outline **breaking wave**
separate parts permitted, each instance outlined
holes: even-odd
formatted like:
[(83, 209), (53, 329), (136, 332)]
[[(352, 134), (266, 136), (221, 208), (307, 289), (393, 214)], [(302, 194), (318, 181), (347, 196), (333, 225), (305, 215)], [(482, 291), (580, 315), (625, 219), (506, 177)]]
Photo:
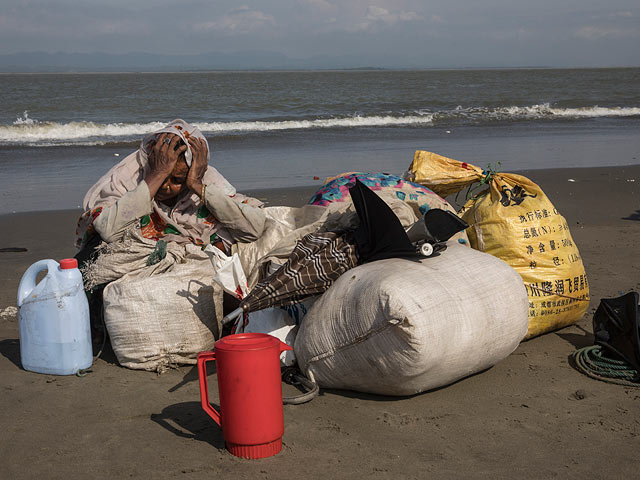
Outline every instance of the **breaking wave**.
[[(406, 113), (337, 116), (328, 118), (300, 119), (263, 121), (209, 122), (193, 122), (206, 134), (224, 134), (312, 129), (349, 128), (365, 127), (440, 126), (514, 121), (609, 117), (627, 117), (640, 116), (640, 107), (604, 107), (562, 108), (552, 107), (549, 103), (529, 106), (489, 107), (459, 107), (449, 110), (434, 111), (428, 109), (416, 110)], [(10, 125), (0, 125), (0, 145), (28, 145), (32, 146), (73, 145), (100, 145), (125, 142), (135, 142), (148, 133), (162, 128), (166, 123), (160, 122), (138, 123), (100, 123), (81, 121), (64, 123), (41, 121), (29, 117), (26, 111)]]
[(457, 116), (461, 118), (473, 118), (479, 120), (533, 120), (559, 118), (587, 118), (610, 117), (621, 117), (640, 116), (640, 107), (602, 107), (596, 106), (576, 108), (563, 108), (553, 107), (547, 103), (529, 106), (524, 106), (466, 108), (458, 107), (454, 110), (449, 112), (444, 112), (444, 115), (448, 115)]

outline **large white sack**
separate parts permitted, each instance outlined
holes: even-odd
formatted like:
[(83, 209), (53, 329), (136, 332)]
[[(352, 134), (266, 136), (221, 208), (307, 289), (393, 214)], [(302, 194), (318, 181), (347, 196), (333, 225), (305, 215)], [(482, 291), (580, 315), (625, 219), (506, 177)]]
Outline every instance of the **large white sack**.
[(528, 330), (528, 304), (527, 293), (520, 275), (502, 260), (449, 241), (447, 250), (436, 256), (416, 262), (402, 259), (388, 259), (359, 266), (345, 273), (315, 303), (302, 322), (295, 343), (295, 354), (302, 371), (312, 375), (321, 387), (344, 389), (390, 395), (408, 395), (449, 384), (459, 379), (490, 367), (513, 352)]
[(104, 291), (104, 318), (114, 352), (120, 364), (128, 368), (161, 371), (168, 367), (183, 364), (195, 364), (198, 352), (212, 349), (220, 330), (219, 321), (222, 317), (222, 289), (217, 284), (212, 286), (213, 267), (206, 253), (190, 251), (183, 263), (175, 264), (170, 271), (146, 277), (127, 275), (107, 285)]

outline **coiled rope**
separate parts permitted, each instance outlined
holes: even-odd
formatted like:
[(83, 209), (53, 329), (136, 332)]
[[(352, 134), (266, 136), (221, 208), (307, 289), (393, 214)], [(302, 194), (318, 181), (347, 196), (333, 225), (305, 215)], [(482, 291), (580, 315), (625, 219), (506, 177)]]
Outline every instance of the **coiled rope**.
[(305, 403), (310, 401), (319, 395), (319, 387), (310, 371), (308, 374), (310, 378), (308, 378), (295, 367), (290, 367), (285, 369), (282, 375), (282, 380), (291, 385), (299, 386), (304, 391), (301, 395), (283, 398), (283, 404), (297, 405)]
[(618, 358), (614, 358), (606, 355), (604, 349), (599, 345), (592, 345), (576, 350), (572, 355), (577, 370), (590, 377), (605, 382), (634, 387), (640, 387), (640, 373), (627, 362)]

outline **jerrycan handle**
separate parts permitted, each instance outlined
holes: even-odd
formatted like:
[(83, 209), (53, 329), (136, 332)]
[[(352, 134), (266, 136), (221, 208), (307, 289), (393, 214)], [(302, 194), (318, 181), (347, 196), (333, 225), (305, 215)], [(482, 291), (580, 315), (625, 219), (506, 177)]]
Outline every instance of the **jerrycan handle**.
[(32, 292), (36, 286), (36, 279), (38, 274), (44, 270), (53, 271), (60, 265), (54, 259), (46, 259), (45, 260), (41, 260), (31, 265), (24, 273), (19, 285), (17, 297), (17, 303), (18, 307), (21, 307), (24, 301)]
[(209, 361), (215, 360), (215, 352), (211, 351), (206, 352), (200, 352), (198, 355), (197, 360), (199, 376), (199, 381), (201, 401), (201, 407), (217, 424), (221, 426), (221, 418), (220, 413), (213, 408), (209, 401), (206, 364)]

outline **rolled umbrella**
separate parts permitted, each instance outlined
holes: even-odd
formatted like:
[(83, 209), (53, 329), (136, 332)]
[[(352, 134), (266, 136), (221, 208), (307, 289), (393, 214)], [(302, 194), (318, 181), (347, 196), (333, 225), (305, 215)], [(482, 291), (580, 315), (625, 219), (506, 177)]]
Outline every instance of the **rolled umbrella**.
[(376, 194), (356, 179), (354, 184), (348, 188), (361, 224), (353, 231), (311, 233), (299, 240), (286, 263), (275, 272), (260, 282), (242, 299), (238, 308), (223, 318), (222, 324), (228, 323), (243, 314), (271, 307), (291, 305), (311, 296), (323, 293), (346, 271), (360, 264), (387, 258), (423, 258), (409, 240), (398, 218), (387, 204)]
[(286, 263), (275, 272), (256, 284), (254, 288), (241, 300), (239, 308), (223, 318), (223, 325), (233, 320), (241, 314), (276, 306), (284, 306), (296, 303), (305, 298), (322, 293), (327, 290), (340, 275), (358, 264), (355, 242), (353, 240), (353, 232), (321, 232), (308, 234), (298, 241)]

